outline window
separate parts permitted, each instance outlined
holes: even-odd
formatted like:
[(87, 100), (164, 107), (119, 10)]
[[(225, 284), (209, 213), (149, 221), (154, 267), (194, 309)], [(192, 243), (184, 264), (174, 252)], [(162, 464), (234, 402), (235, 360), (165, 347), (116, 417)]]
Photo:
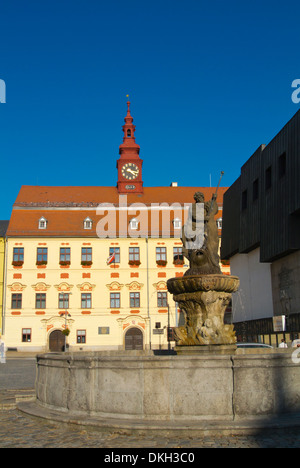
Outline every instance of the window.
[(60, 263), (63, 264), (70, 264), (70, 248), (60, 248)]
[(37, 251), (37, 265), (47, 264), (48, 249), (46, 248), (38, 248)]
[(86, 230), (92, 229), (93, 222), (92, 221), (89, 217), (85, 219), (84, 222), (84, 229), (88, 229)]
[(222, 218), (218, 218), (216, 222), (217, 222), (217, 227), (218, 229), (222, 229)]
[(140, 252), (139, 247), (130, 247), (129, 250), (129, 263), (140, 263)]
[(259, 179), (256, 179), (253, 183), (253, 202), (257, 200), (259, 197)]
[(118, 247), (110, 247), (109, 250), (109, 257), (110, 257), (114, 254), (115, 254), (114, 259), (109, 263), (120, 263), (120, 248)]
[(130, 220), (130, 229), (133, 230), (138, 230), (139, 224), (139, 222), (134, 218)]
[(184, 264), (184, 259), (182, 251), (182, 247), (173, 247), (173, 263), (176, 264)]
[(174, 230), (175, 229), (181, 229), (182, 225), (182, 223), (180, 219), (179, 218), (175, 218), (173, 221)]
[(27, 342), (31, 342), (31, 329), (22, 329), (22, 341), (23, 343)]
[(246, 210), (247, 209), (248, 199), (248, 195), (247, 190), (244, 190), (242, 193), (242, 210)]
[(167, 260), (166, 249), (166, 247), (156, 247), (156, 261), (161, 261), (159, 260), (165, 261)]
[(120, 293), (110, 293), (110, 308), (120, 308)]
[(278, 164), (278, 170), (279, 178), (281, 178), (285, 176), (286, 172), (286, 153), (284, 153), (279, 157)]
[(46, 294), (44, 293), (37, 293), (36, 296), (36, 304), (35, 308), (38, 309), (45, 309), (46, 307)]
[(91, 293), (82, 293), (81, 296), (81, 307), (82, 309), (86, 309), (91, 308), (91, 301), (92, 297)]
[(129, 128), (127, 131), (127, 137), (131, 137), (131, 131)]
[(167, 262), (167, 258), (166, 247), (157, 247), (156, 250), (156, 261), (157, 265), (162, 266), (166, 266)]
[(84, 265), (91, 265), (92, 263), (92, 248), (82, 248), (81, 253), (81, 264)]
[(168, 303), (167, 298), (167, 292), (158, 292), (157, 295), (157, 306), (160, 307), (167, 307)]
[(24, 261), (24, 248), (14, 248), (13, 251), (13, 262), (23, 263)]
[(140, 293), (138, 292), (130, 292), (130, 307), (133, 308), (139, 308), (140, 306)]
[(60, 293), (59, 296), (59, 308), (62, 309), (68, 309), (69, 307), (69, 294), (65, 293)]
[(86, 342), (86, 330), (77, 330), (77, 344), (85, 344)]
[(14, 309), (21, 309), (22, 307), (22, 294), (20, 293), (16, 294), (12, 294), (12, 299), (11, 308)]
[(272, 168), (270, 165), (270, 167), (266, 169), (265, 176), (265, 189), (268, 190), (271, 188), (272, 184)]
[(39, 229), (46, 229), (47, 227), (47, 220), (43, 217), (39, 219)]

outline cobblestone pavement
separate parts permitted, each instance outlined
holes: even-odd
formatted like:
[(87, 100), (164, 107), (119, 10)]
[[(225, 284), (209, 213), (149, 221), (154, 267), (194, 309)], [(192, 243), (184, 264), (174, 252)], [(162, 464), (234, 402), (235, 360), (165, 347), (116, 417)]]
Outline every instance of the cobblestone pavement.
[(36, 362), (35, 358), (21, 358), (19, 359), (7, 359), (6, 364), (0, 364), (0, 391), (10, 389), (34, 388), (35, 383), (36, 367)]
[[(97, 429), (81, 428), (77, 426), (58, 423), (51, 423), (45, 420), (32, 417), (19, 411), (12, 405), (7, 404), (6, 409), (0, 411), (0, 448), (75, 448), (132, 449), (136, 448), (153, 449), (186, 449), (191, 452), (193, 448), (300, 448), (300, 428), (296, 429), (268, 430), (252, 436), (213, 436), (197, 438), (162, 437), (158, 434), (154, 436), (131, 436), (115, 433), (101, 433)], [(0, 396), (10, 396), (14, 389), (20, 389), (15, 393), (22, 394), (24, 388), (31, 389), (34, 385), (34, 361), (26, 360), (7, 361), (8, 365), (0, 366)]]
[(115, 433), (101, 433), (94, 429), (82, 429), (75, 426), (56, 423), (49, 423), (43, 420), (35, 419), (16, 410), (0, 411), (0, 448), (114, 448), (177, 449), (210, 448), (300, 448), (300, 430), (278, 430), (252, 436), (227, 436), (195, 438), (172, 438), (156, 436), (128, 436)]

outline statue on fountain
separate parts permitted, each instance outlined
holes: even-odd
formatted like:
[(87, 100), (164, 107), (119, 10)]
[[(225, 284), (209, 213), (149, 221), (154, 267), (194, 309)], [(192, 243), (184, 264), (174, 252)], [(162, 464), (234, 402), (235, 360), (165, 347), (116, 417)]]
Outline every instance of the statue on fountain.
[(223, 352), (235, 348), (236, 338), (233, 325), (224, 324), (224, 317), (226, 309), (231, 301), (231, 294), (239, 289), (239, 279), (234, 276), (227, 276), (222, 274), (220, 266), (218, 229), (215, 217), (218, 211), (217, 198), (217, 193), (220, 181), (217, 190), (210, 201), (205, 202), (204, 195), (200, 192), (195, 193), (194, 198), (195, 202), (191, 205), (187, 221), (182, 231), (183, 255), (188, 259), (190, 267), (183, 277), (169, 279), (167, 283), (169, 292), (173, 294), (173, 298), (185, 316), (185, 325), (174, 328), (177, 352), (187, 351), (187, 347), (199, 350), (217, 348)]
[[(204, 195), (200, 192), (196, 192), (194, 196), (195, 203), (190, 208), (187, 222), (183, 227), (182, 232), (183, 254), (189, 261), (190, 265), (190, 269), (186, 273), (187, 276), (202, 274), (221, 274), (219, 251), (219, 240), (217, 224), (216, 225), (215, 216), (218, 212), (218, 206), (216, 202), (217, 196), (214, 194), (210, 202), (205, 202)], [(201, 211), (197, 207), (202, 203), (204, 212), (202, 220)]]

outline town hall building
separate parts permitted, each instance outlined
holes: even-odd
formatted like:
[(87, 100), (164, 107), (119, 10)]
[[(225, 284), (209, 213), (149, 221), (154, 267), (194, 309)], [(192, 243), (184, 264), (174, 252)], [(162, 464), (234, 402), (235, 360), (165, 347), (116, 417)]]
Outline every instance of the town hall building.
[[(199, 187), (179, 187), (176, 182), (164, 187), (145, 187), (143, 181), (143, 162), (140, 156), (140, 147), (135, 140), (135, 128), (128, 101), (128, 107), (123, 128), (124, 135), (117, 162), (117, 184), (112, 187), (82, 187), (22, 186), (14, 204), (6, 236), (5, 273), (2, 319), (2, 337), (7, 348), (33, 352), (62, 351), (67, 346), (71, 351), (125, 349), (162, 349), (168, 347), (171, 329), (182, 321), (182, 315), (167, 290), (166, 282), (169, 278), (183, 276), (188, 264), (182, 253), (181, 231), (195, 192), (202, 191), (206, 200), (210, 200), (216, 189)], [(227, 188), (219, 188), (217, 201), (219, 209), (216, 219), (221, 237), (223, 195)], [(223, 272), (229, 274), (229, 266), (223, 266)]]

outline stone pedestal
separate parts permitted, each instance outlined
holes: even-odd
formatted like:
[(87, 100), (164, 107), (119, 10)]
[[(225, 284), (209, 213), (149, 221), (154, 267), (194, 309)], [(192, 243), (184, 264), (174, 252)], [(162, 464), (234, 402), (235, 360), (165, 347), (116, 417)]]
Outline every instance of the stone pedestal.
[(224, 324), (224, 317), (226, 309), (230, 302), (231, 298), (231, 293), (237, 291), (239, 284), (239, 278), (232, 276), (227, 276), (220, 274), (214, 274), (210, 275), (205, 275), (185, 276), (181, 278), (173, 278), (167, 281), (168, 291), (173, 294), (173, 298), (185, 315), (185, 325), (174, 329), (177, 346), (198, 347), (203, 347), (210, 346), (211, 351), (213, 345), (234, 345), (236, 342), (236, 338), (233, 325)]

